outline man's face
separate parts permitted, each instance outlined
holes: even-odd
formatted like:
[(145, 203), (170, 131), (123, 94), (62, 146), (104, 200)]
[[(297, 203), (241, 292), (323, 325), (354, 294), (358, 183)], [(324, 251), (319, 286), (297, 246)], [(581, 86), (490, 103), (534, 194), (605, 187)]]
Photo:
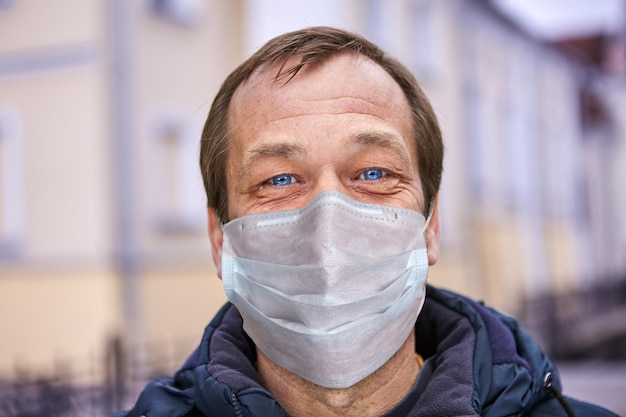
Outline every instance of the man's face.
[(229, 196), (229, 218), (233, 219), (248, 214), (301, 208), (322, 191), (333, 190), (342, 192), (355, 200), (421, 210), (423, 204), (412, 136), (411, 113), (407, 100), (397, 83), (381, 68), (367, 58), (348, 55), (339, 55), (317, 66), (307, 66), (287, 84), (275, 82), (276, 68), (257, 73), (235, 93), (230, 107), (231, 147), (228, 163)]
[[(424, 202), (417, 166), (415, 145), (413, 140), (411, 111), (407, 100), (398, 84), (379, 66), (367, 58), (346, 54), (337, 56), (317, 65), (307, 65), (288, 83), (275, 81), (277, 67), (257, 72), (236, 91), (230, 106), (231, 147), (227, 163), (229, 214), (230, 220), (249, 214), (302, 208), (322, 191), (335, 190), (359, 201), (407, 208), (422, 212)], [(219, 254), (215, 250), (217, 245), (221, 250), (221, 234), (215, 216), (210, 217), (211, 237), (214, 249), (213, 257), (219, 269)]]

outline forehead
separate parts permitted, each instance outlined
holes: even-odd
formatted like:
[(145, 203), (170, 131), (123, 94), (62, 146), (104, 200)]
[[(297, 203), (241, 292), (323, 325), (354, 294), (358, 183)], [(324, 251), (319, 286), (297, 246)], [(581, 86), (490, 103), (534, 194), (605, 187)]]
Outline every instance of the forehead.
[(278, 120), (297, 117), (302, 115), (343, 114), (364, 114), (371, 115), (393, 125), (404, 133), (407, 140), (412, 136), (412, 123), (411, 110), (403, 91), (394, 79), (380, 66), (365, 56), (350, 53), (336, 55), (319, 62), (305, 65), (293, 78), (277, 78), (278, 71), (298, 63), (295, 59), (286, 62), (284, 66), (279, 65), (262, 67), (254, 72), (246, 82), (238, 87), (231, 102), (230, 109), (231, 131), (237, 135), (245, 125), (246, 135), (254, 135), (254, 126), (264, 126)]

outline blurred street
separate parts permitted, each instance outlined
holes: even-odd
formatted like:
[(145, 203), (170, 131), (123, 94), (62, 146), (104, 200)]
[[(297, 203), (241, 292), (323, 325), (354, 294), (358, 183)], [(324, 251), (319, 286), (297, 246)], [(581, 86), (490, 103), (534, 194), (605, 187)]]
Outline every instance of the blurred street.
[(579, 362), (562, 362), (557, 364), (560, 371), (565, 394), (578, 399), (585, 400), (601, 405), (622, 416), (626, 416), (626, 361), (605, 362), (597, 361), (581, 361)]

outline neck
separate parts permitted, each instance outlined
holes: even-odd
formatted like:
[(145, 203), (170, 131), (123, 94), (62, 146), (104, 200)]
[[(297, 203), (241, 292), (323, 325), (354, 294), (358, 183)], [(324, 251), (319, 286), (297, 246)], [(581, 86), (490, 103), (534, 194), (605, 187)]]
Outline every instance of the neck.
[(274, 363), (261, 352), (258, 352), (258, 368), (263, 384), (292, 417), (324, 417), (339, 416), (350, 417), (357, 416), (362, 417), (379, 416), (390, 410), (401, 401), (411, 390), (419, 372), (419, 366), (415, 357), (414, 334), (412, 331), (406, 341), (393, 357), (374, 373), (358, 383), (350, 387), (341, 389), (333, 389), (322, 387), (305, 380)]

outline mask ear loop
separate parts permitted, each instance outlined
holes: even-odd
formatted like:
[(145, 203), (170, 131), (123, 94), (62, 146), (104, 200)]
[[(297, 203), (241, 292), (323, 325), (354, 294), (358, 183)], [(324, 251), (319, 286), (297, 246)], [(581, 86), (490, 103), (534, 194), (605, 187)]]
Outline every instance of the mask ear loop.
[(425, 222), (424, 227), (424, 231), (426, 230), (431, 220), (433, 212), (434, 212), (435, 204), (435, 199), (432, 199), (429, 205), (428, 215)]

